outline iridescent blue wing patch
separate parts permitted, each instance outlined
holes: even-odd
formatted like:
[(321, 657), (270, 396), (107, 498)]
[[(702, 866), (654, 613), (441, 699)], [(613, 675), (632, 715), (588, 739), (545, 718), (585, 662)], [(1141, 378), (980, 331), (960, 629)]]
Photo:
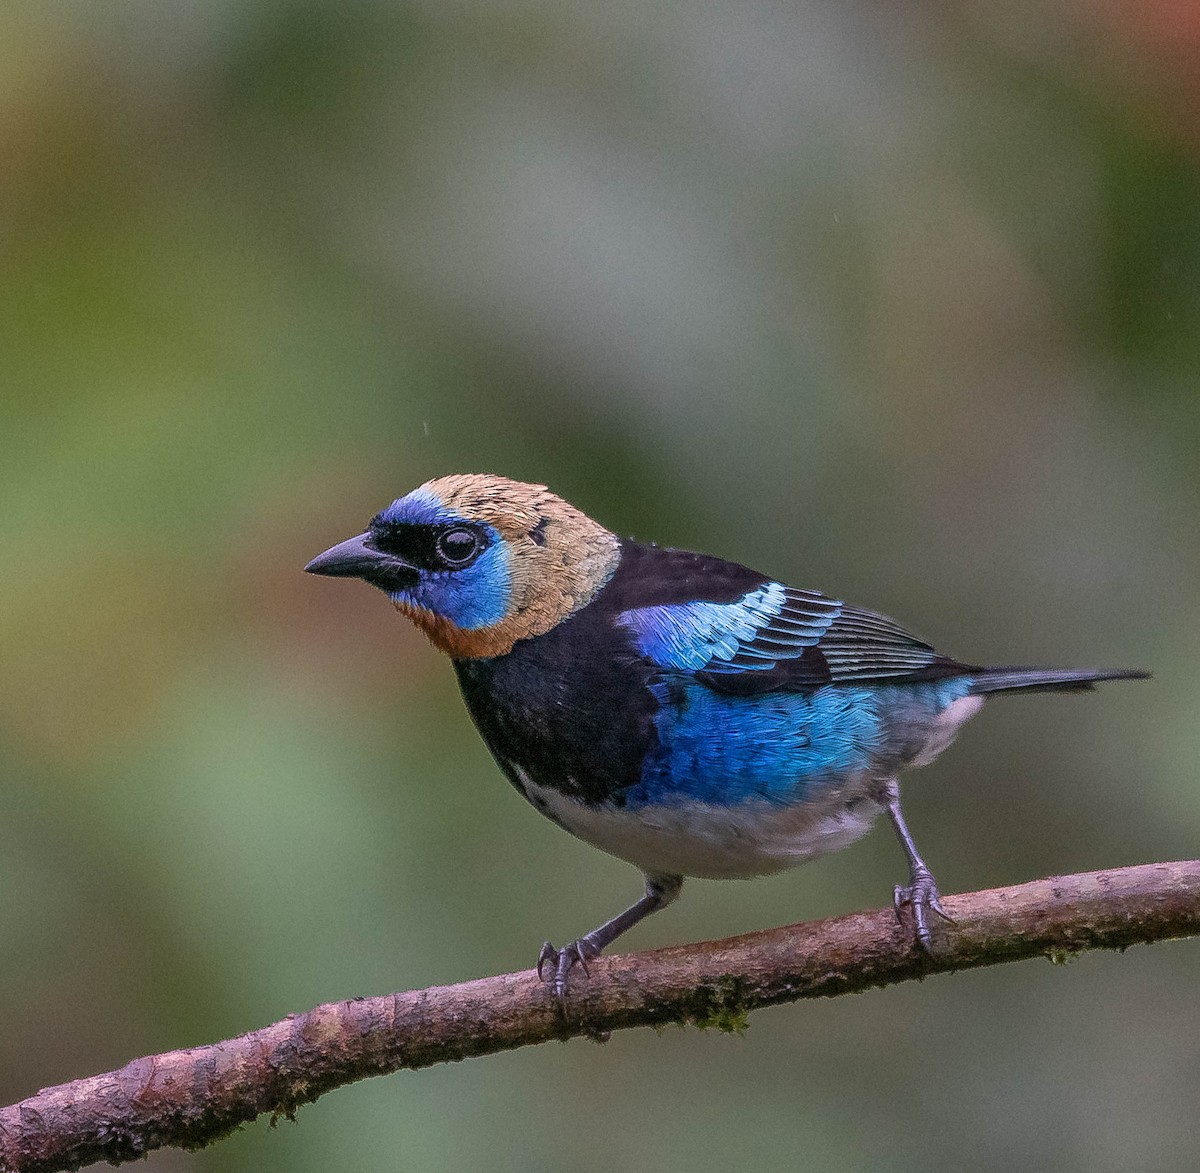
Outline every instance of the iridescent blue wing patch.
[(788, 592), (780, 583), (768, 582), (730, 603), (702, 601), (666, 604), (626, 610), (617, 615), (617, 622), (633, 632), (639, 652), (661, 667), (695, 671), (715, 665), (765, 667), (815, 641), (829, 623), (817, 616), (807, 624), (785, 618), (777, 630), (771, 627), (782, 620)]
[(691, 672), (721, 691), (745, 693), (811, 687), (834, 682), (855, 682), (930, 675), (931, 669), (952, 664), (888, 617), (850, 606), (816, 592), (787, 587), (777, 582), (766, 582), (731, 603), (700, 601), (628, 609), (617, 614), (617, 622), (629, 630), (641, 654), (663, 669)]

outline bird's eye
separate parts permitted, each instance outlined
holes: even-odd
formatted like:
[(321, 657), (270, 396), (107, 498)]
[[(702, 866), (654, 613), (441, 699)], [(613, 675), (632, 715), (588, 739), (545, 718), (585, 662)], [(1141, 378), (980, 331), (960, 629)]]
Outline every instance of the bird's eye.
[(465, 565), (473, 559), (480, 547), (480, 540), (477, 534), (467, 529), (451, 529), (441, 534), (437, 540), (437, 551), (442, 560), (449, 566), (457, 568)]

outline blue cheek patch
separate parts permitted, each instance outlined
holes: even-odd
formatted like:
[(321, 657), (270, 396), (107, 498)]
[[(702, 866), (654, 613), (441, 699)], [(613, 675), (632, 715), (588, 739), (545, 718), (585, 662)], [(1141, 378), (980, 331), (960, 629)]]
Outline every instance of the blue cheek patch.
[(433, 612), (463, 630), (475, 630), (493, 625), (507, 617), (511, 598), (511, 580), (508, 550), (499, 535), (488, 527), (489, 547), (469, 566), (461, 570), (424, 572), (418, 585), (410, 590), (393, 594), (393, 600), (409, 602)]
[[(458, 570), (425, 570), (415, 588), (391, 594), (393, 600), (418, 606), (432, 612), (463, 630), (475, 630), (493, 625), (507, 616), (511, 598), (511, 580), (508, 551), (499, 533), (491, 526), (483, 526), (489, 545), (471, 566)], [(380, 513), (380, 520), (386, 523), (435, 526), (474, 525), (449, 509), (437, 494), (422, 486), (394, 502)]]
[(429, 598), (427, 606), (463, 630), (475, 630), (500, 622), (508, 613), (511, 590), (507, 550), (498, 537), (469, 568), (457, 571), (437, 572), (427, 575), (420, 592)]

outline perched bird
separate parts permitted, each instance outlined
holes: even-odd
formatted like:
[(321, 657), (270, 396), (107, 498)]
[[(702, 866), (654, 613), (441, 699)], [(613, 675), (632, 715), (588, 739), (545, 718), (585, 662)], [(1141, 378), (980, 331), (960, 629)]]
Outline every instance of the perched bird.
[(901, 810), (898, 773), (933, 761), (993, 692), (1089, 689), (1093, 681), (1145, 677), (1143, 671), (971, 666), (940, 654), (893, 620), (712, 556), (621, 539), (545, 488), (490, 475), (453, 475), (430, 481), (382, 510), (363, 533), (335, 546), (306, 565), (312, 574), (357, 577), (381, 589), (453, 662), (467, 706), (483, 739), (510, 782), (543, 814), (579, 838), (642, 869), (646, 894), (625, 911), (561, 949), (544, 944), (537, 965), (564, 1007), (569, 975), (646, 916), (677, 899), (684, 877), (735, 878), (773, 873), (851, 844), (886, 812), (908, 860), (909, 884), (894, 888), (895, 911), (909, 908), (918, 944), (929, 949), (931, 912), (945, 916), (934, 877), (916, 849)]

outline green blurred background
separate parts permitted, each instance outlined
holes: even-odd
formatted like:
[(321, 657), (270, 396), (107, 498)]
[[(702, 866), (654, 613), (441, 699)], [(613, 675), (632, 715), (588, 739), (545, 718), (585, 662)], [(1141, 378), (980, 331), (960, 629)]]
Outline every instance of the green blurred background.
[[(639, 876), (540, 820), (503, 781), (468, 725), (448, 665), (367, 586), (305, 577), (301, 565), (422, 480), (452, 470), (541, 480), (619, 531), (726, 555), (896, 615), (950, 652), (981, 661), (1152, 667), (1153, 683), (998, 703), (906, 791), (916, 837), (947, 893), (1077, 870), (1197, 855), (1200, 751), (1200, 11), (1169, 0), (1005, 4), (577, 3), (7, 0), (0, 31), (0, 1103), (162, 1049), (217, 1040), (322, 1002), (527, 967), (542, 940), (578, 934), (637, 895)], [(756, 1014), (747, 1038), (677, 1030), (547, 1047), (368, 1082), (331, 1094), (273, 1132), (261, 1122), (202, 1154), (154, 1154), (150, 1170), (536, 1169), (1194, 1169), (1200, 1069), (1195, 942), (1053, 965), (1030, 963)], [(631, 948), (713, 936), (885, 903), (904, 866), (892, 836), (882, 829), (841, 856), (756, 884), (689, 883), (681, 903), (630, 936)]]

